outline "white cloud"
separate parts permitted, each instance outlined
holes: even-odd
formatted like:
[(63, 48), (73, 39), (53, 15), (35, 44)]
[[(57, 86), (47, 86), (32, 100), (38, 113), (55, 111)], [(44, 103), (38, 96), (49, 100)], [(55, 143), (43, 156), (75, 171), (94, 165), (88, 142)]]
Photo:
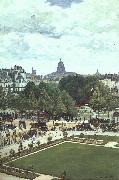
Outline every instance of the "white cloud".
[(59, 58), (61, 57), (66, 65), (67, 71), (75, 71), (79, 73), (94, 73), (98, 68), (102, 73), (109, 72), (118, 72), (119, 70), (119, 24), (119, 0), (85, 0), (79, 4), (72, 4), (71, 8), (64, 9), (60, 7), (56, 6), (51, 6), (44, 0), (38, 1), (40, 0), (0, 0), (0, 5), (0, 67), (8, 67), (15, 64), (23, 65), (25, 69), (29, 71), (32, 66), (33, 66), (37, 69), (39, 73), (45, 74), (54, 71)]

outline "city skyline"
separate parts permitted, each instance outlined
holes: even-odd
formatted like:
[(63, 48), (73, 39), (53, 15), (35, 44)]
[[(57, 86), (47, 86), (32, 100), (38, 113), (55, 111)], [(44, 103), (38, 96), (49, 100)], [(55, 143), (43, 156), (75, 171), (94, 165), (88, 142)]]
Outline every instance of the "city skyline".
[[(22, 66), (27, 72), (31, 72), (32, 67), (37, 70), (37, 74), (45, 75), (55, 71), (60, 58), (61, 58), (65, 65), (67, 71), (75, 72), (79, 74), (94, 74), (98, 69), (101, 74), (110, 73), (118, 73), (119, 71), (119, 27), (119, 0), (101, 0), (103, 1), (95, 0), (82, 0), (84, 1), (73, 0), (68, 4), (55, 3), (48, 3), (44, 0), (40, 1), (26, 0), (2, 0), (0, 3), (0, 68), (8, 68), (12, 67), (16, 64)], [(48, 1), (52, 2), (52, 0)]]
[[(5, 67), (0, 67), (0, 70), (4, 70), (7, 69), (5, 70), (10, 69), (8, 70), (13, 69), (14, 69), (15, 65), (17, 67), (21, 67), (27, 74), (31, 74), (35, 72), (36, 75), (41, 75), (39, 76), (47, 77), (45, 76), (56, 72), (57, 72), (58, 63), (59, 63), (61, 59), (57, 62), (55, 69), (54, 67), (54, 71), (51, 72), (51, 70), (49, 74), (45, 74), (44, 72), (44, 74), (40, 74), (38, 73), (39, 71), (37, 73), (37, 69), (34, 68), (34, 66), (30, 67), (28, 72), (27, 69), (23, 68), (25, 67), (19, 64), (14, 64), (13, 66)], [(90, 74), (92, 73), (89, 74), (85, 73), (80, 74), (82, 73), (73, 72), (71, 73), (82, 75), (95, 75), (99, 73), (100, 75), (111, 74), (115, 75), (114, 74), (116, 75), (117, 74), (118, 76), (119, 72), (109, 73), (111, 72), (100, 73), (99, 69), (97, 69), (94, 73)], [(62, 61), (64, 65), (65, 69), (66, 68), (64, 62)], [(66, 69), (66, 72), (68, 72), (68, 69)]]

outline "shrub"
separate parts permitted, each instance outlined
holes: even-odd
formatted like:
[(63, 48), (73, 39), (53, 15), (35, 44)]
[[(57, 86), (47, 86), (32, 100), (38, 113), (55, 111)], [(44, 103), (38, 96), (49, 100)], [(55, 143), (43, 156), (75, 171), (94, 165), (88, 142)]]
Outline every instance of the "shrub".
[(31, 143), (32, 144), (28, 144), (28, 146), (30, 149), (33, 148), (33, 144)]
[(84, 138), (84, 134), (82, 132), (79, 137), (82, 138)]
[(93, 137), (96, 141), (97, 139), (97, 135), (95, 133)]
[(52, 137), (50, 135), (47, 140), (48, 140), (48, 143), (50, 143), (52, 139)]
[(12, 149), (10, 151), (10, 157), (14, 157), (15, 153), (15, 151), (16, 150)]
[(40, 146), (40, 141), (39, 142), (38, 140), (37, 145)]

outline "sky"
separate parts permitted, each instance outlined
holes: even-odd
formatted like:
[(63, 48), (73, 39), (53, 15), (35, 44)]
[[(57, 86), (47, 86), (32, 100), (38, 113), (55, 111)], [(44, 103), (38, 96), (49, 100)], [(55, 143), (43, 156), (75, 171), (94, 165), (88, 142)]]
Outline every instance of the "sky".
[(0, 68), (10, 68), (16, 65), (21, 65), (27, 72), (31, 72), (32, 67), (37, 70), (37, 74), (41, 74), (44, 75), (55, 71), (60, 58), (61, 58), (65, 65), (67, 71), (75, 72), (81, 74), (95, 74), (98, 68), (100, 73), (119, 73), (119, 0), (0, 0)]

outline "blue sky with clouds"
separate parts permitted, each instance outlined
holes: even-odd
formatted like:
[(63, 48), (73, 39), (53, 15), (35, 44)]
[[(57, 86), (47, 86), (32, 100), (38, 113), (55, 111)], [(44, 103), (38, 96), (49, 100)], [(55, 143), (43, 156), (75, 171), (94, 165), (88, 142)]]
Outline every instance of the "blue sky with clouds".
[(10, 67), (16, 64), (24, 67), (26, 71), (30, 72), (32, 67), (36, 69), (38, 74), (46, 74), (55, 71), (60, 57), (63, 60), (67, 71), (72, 71), (83, 74), (95, 73), (98, 68), (101, 73), (118, 73), (119, 71), (119, 0), (56, 0), (40, 0), (0, 0), (0, 68)]

